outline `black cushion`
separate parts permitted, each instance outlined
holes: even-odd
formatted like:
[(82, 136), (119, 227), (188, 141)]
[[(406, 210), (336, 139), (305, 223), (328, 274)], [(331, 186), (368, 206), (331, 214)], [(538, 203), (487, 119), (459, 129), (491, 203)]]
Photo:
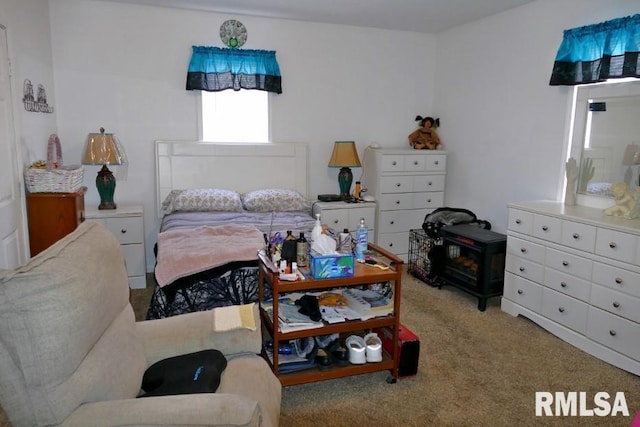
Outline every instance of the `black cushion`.
[(227, 360), (219, 350), (204, 350), (198, 352), (177, 356), (159, 361), (150, 366), (145, 372), (142, 383), (142, 388), (144, 392), (140, 397), (200, 393), (212, 393), (216, 391), (220, 383), (221, 375), (227, 364)]

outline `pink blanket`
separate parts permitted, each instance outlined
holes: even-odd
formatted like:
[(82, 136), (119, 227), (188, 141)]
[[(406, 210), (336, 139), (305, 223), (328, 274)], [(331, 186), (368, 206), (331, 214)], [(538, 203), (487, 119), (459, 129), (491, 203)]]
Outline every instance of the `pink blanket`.
[(257, 259), (257, 253), (264, 245), (264, 238), (261, 232), (253, 225), (229, 224), (231, 225), (204, 226), (188, 229), (176, 229), (160, 233), (158, 237), (158, 247), (157, 264), (155, 270), (156, 279), (160, 287), (167, 285), (180, 278), (226, 264), (233, 261), (248, 261)]

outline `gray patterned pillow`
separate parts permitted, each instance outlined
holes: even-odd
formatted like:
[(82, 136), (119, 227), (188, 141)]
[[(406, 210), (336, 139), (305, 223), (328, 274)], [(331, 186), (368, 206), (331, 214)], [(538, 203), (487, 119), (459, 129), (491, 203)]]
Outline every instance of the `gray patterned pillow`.
[(167, 215), (175, 211), (214, 211), (239, 212), (243, 210), (240, 194), (232, 190), (218, 189), (188, 189), (184, 190), (172, 190), (162, 204), (162, 214)]
[(242, 204), (247, 211), (260, 212), (270, 212), (277, 211), (281, 212), (292, 211), (306, 211), (310, 210), (310, 204), (300, 193), (294, 190), (282, 189), (264, 189), (249, 192), (242, 194)]

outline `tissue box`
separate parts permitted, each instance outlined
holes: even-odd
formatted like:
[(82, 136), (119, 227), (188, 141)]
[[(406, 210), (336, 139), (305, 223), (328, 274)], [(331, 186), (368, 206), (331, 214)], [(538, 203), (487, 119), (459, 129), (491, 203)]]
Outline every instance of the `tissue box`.
[(345, 277), (352, 277), (354, 274), (354, 256), (351, 254), (329, 255), (321, 255), (310, 253), (309, 260), (311, 276), (312, 275), (314, 279), (321, 279)]

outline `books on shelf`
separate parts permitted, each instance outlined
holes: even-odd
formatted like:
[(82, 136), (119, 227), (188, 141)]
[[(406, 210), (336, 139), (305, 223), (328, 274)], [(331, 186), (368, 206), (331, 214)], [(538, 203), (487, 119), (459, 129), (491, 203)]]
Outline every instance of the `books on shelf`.
[[(302, 330), (319, 328), (325, 325), (322, 321), (314, 321), (309, 318), (310, 317), (299, 312), (300, 307), (296, 305), (294, 300), (290, 298), (279, 298), (278, 313), (278, 323), (280, 331), (284, 333)], [(272, 319), (274, 318), (272, 304), (263, 304), (263, 306)]]
[(353, 288), (343, 290), (342, 294), (345, 298), (347, 300), (348, 306), (360, 315), (362, 320), (367, 320), (374, 317), (385, 316), (393, 313), (394, 309), (394, 305), (393, 298), (385, 296), (375, 291), (369, 290), (364, 290)]

